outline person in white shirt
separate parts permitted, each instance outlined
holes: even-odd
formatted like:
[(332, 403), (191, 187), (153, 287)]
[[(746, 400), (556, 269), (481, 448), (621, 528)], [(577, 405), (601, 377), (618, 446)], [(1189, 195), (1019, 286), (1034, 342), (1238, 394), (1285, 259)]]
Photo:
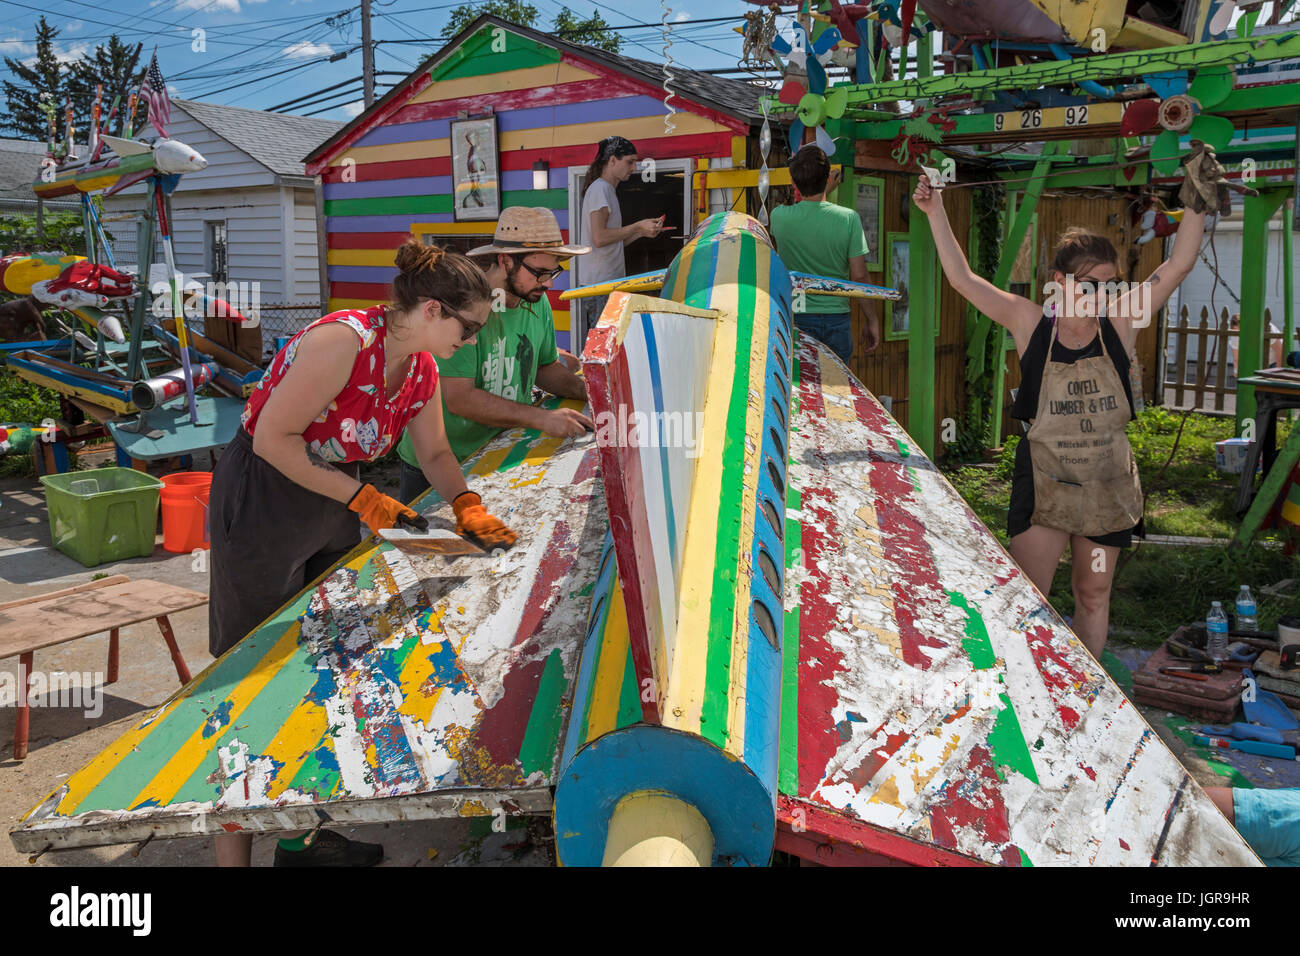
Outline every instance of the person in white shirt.
[[(622, 136), (610, 136), (598, 143), (598, 152), (587, 173), (588, 185), (582, 201), (581, 214), (583, 243), (593, 248), (580, 264), (581, 284), (591, 285), (625, 277), (627, 273), (624, 255), (624, 244), (640, 238), (657, 237), (664, 228), (665, 216), (654, 219), (644, 219), (627, 226), (623, 225), (616, 187), (630, 177), (637, 168), (638, 156), (635, 145)], [(594, 326), (609, 296), (601, 296), (586, 300), (585, 327), (580, 330), (574, 345), (580, 347), (586, 329)]]

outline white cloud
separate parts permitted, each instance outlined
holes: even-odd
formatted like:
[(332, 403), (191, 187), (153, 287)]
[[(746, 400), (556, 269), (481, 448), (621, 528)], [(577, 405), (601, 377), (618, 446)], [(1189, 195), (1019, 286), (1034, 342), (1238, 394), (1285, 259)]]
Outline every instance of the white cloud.
[(84, 26), (84, 22), (80, 20), (71, 20), (63, 28), (63, 32), (77, 32)]
[(683, 11), (678, 13), (673, 17), (671, 22), (682, 22), (690, 19), (689, 13)]
[(176, 0), (175, 9), (179, 11), (227, 12), (235, 14), (240, 12), (240, 0)]
[(365, 110), (364, 100), (360, 100), (352, 103), (344, 104), (341, 108), (345, 116), (350, 119), (360, 115)]
[(285, 48), (281, 53), (292, 59), (313, 57), (332, 54), (334, 51), (331, 45), (327, 43), (314, 43), (307, 41), (301, 41)]

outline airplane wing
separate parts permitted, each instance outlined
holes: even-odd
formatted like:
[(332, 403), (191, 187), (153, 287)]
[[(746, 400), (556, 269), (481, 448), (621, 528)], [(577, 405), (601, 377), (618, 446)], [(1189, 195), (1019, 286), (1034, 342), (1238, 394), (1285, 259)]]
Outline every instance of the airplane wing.
[(563, 300), (601, 296), (616, 291), (633, 293), (656, 291), (662, 288), (667, 269), (661, 269), (564, 291), (559, 297)]
[(865, 283), (860, 283), (801, 272), (790, 272), (795, 291), (840, 297), (891, 300), (901, 300), (901, 293), (896, 289)]

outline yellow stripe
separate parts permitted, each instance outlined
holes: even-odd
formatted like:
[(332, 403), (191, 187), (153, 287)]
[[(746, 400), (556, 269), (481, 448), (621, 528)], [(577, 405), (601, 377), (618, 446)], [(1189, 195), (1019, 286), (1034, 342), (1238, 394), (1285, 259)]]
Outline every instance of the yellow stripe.
[(486, 452), (470, 470), (469, 474), (481, 476), (493, 473), (497, 471), (514, 446), (514, 442), (504, 447)]
[(61, 394), (82, 399), (88, 402), (108, 408), (120, 414), (133, 414), (139, 410), (133, 404), (90, 389), (71, 385), (10, 363), (9, 369), (20, 378), (55, 391)]
[[(55, 816), (66, 816), (76, 812), (78, 806), (118, 765), (125, 757), (134, 752), (153, 730), (164, 724), (167, 718), (188, 695), (178, 692), (176, 696), (144, 724), (138, 725), (120, 737), (88, 765), (67, 780), (68, 791), (58, 805)], [(203, 675), (190, 684), (194, 686)]]
[(352, 299), (344, 298), (330, 298), (328, 307), (330, 312), (340, 311), (346, 309), (363, 309), (370, 308), (378, 303), (371, 300)]
[(1289, 500), (1285, 499), (1280, 510), (1281, 517), (1289, 523), (1300, 525), (1300, 507)]
[(590, 705), (587, 716), (587, 733), (584, 744), (615, 730), (629, 648), (629, 638), (624, 597), (620, 582), (616, 577), (603, 636)]
[(478, 76), (435, 81), (410, 99), (409, 103), (427, 103), (472, 96), (482, 95), (489, 86), (492, 93), (531, 89), (597, 78), (597, 75), (570, 64), (562, 62), (496, 74), (489, 77)]
[(830, 349), (822, 346), (819, 350), (819, 371), (827, 417), (834, 421), (856, 422), (858, 419), (853, 402), (852, 391), (846, 373), (831, 357)]
[(332, 249), (327, 254), (327, 262), (330, 265), (395, 267), (395, 249)]
[[(635, 141), (642, 139), (663, 139), (663, 116), (648, 116), (615, 121), (613, 128), (609, 122), (572, 124), (503, 132), (499, 137), (499, 152), (521, 149), (541, 149), (594, 144), (612, 128), (617, 133)], [(436, 158), (450, 155), (450, 141), (445, 137), (436, 139), (424, 139), (411, 142), (354, 147), (339, 155), (334, 165), (342, 165), (344, 159), (351, 158), (358, 164)], [(680, 113), (674, 118), (677, 128), (674, 137), (728, 131), (726, 127), (704, 117), (688, 113)]]
[[(740, 543), (737, 559), (733, 629), (728, 692), (728, 718), (725, 750), (738, 756), (744, 754), (747, 665), (747, 653), (749, 642), (753, 567), (752, 558), (757, 487), (762, 465), (761, 455), (764, 405), (752, 400), (747, 403), (746, 434), (753, 439), (752, 445), (747, 444), (742, 472), (743, 483)], [(768, 352), (769, 321), (771, 304), (765, 285), (756, 282), (751, 343), (749, 381), (750, 395), (757, 387), (760, 395), (765, 381)], [(755, 241), (756, 276), (766, 276), (770, 268), (770, 249)], [(735, 284), (725, 287), (727, 303), (719, 307), (732, 311), (738, 310), (738, 288)]]
[[(178, 790), (213, 752), (208, 740), (203, 734), (205, 724), (201, 723), (176, 753), (133, 799), (130, 806), (136, 806), (151, 799), (159, 806), (170, 804)], [(273, 647), (236, 686), (226, 699), (232, 704), (229, 714), (229, 726), (237, 723), (239, 717), (284, 665), (293, 658), (298, 647), (301, 624), (296, 620), (285, 631)]]
[[(713, 355), (719, 358), (712, 363), (705, 399), (703, 427), (699, 447), (707, 450), (697, 461), (683, 551), (677, 628), (671, 668), (656, 662), (660, 673), (673, 675), (664, 697), (663, 716), (665, 725), (698, 734), (705, 691), (709, 626), (718, 532), (718, 504), (722, 496), (722, 450), (726, 440), (727, 415), (736, 371), (734, 357), (737, 346), (735, 277), (738, 264), (740, 242), (722, 242), (715, 276), (732, 278), (730, 284), (719, 286), (710, 304), (721, 309), (716, 327)], [(690, 263), (682, 262), (678, 276), (685, 276)]]
[(411, 224), (410, 231), (417, 236), (426, 235), (448, 234), (467, 235), (493, 235), (496, 227), (496, 222), (464, 222), (460, 223), (427, 223)]
[(329, 721), (325, 708), (314, 701), (305, 700), (292, 711), (288, 719), (267, 746), (265, 754), (277, 763), (283, 765), (270, 782), (267, 789), (267, 798), (273, 800), (278, 799), (285, 791), (309, 756), (328, 731)]
[(746, 137), (740, 136), (733, 136), (731, 141), (732, 147), (732, 159), (734, 167), (742, 167), (746, 164), (747, 148), (747, 141)]
[(553, 311), (553, 326), (556, 331), (567, 331), (571, 329), (571, 313), (568, 309), (561, 311)]

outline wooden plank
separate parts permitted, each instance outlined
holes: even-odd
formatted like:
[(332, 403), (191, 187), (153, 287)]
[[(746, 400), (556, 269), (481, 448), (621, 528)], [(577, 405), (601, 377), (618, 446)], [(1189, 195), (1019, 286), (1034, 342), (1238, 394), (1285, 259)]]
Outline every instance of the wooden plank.
[(0, 607), (0, 658), (40, 649), (206, 604), (208, 595), (162, 582), (143, 580), (129, 580), (100, 588), (92, 588), (73, 594), (64, 590), (44, 599), (14, 607)]
[[(1243, 547), (1248, 544), (1265, 519), (1289, 478), (1294, 467), (1300, 460), (1300, 427), (1293, 430), (1272, 464), (1249, 508), (1234, 539), (1234, 546)], [(1249, 455), (1246, 464), (1252, 471), (1257, 458)]]
[(119, 574), (47, 593), (23, 598), (0, 604), (0, 612), (21, 606), (84, 592), (127, 582), (131, 580), (127, 575)]
[(1181, 309), (1177, 328), (1178, 342), (1176, 349), (1175, 368), (1175, 408), (1182, 408), (1186, 375), (1186, 353), (1187, 341), (1190, 331), (1187, 306), (1183, 305)]

